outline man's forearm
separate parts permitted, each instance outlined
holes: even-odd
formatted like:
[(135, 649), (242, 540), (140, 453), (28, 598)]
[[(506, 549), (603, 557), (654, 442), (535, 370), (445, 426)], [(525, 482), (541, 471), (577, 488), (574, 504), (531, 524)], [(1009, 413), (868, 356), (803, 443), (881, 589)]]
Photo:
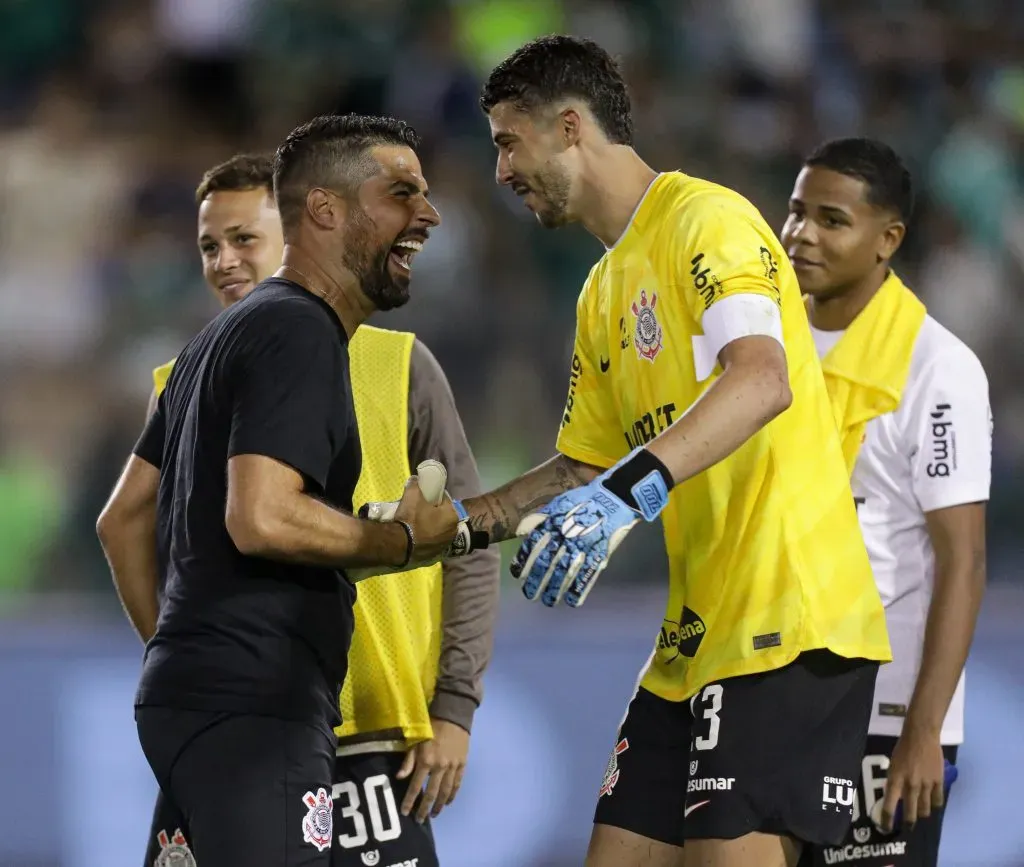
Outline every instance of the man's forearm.
[(500, 556), (496, 547), (471, 552), (468, 556), (452, 558), (443, 562), (442, 634), (437, 683), (431, 705), (431, 716), (448, 720), (470, 731), (474, 712), (482, 699), (482, 676), (491, 658), (494, 625), (497, 613), (500, 591)]
[(514, 537), (521, 519), (559, 494), (587, 483), (600, 474), (601, 469), (573, 460), (563, 455), (558, 455), (492, 492), (466, 500), (463, 504), (468, 513), (471, 527), (475, 530), (486, 532), (492, 543), (506, 540)]
[(96, 523), (97, 535), (109, 564), (116, 590), (129, 620), (145, 643), (155, 632), (158, 613), (157, 516), (157, 498), (159, 482), (159, 468), (133, 454), (128, 461)]
[(984, 552), (974, 562), (951, 568), (937, 564), (933, 596), (927, 618), (921, 665), (905, 723), (906, 727), (935, 734), (939, 733), (968, 656), (983, 593), (985, 580)]
[(155, 527), (154, 523), (140, 522), (137, 526), (104, 532), (101, 536), (102, 546), (110, 567), (114, 584), (123, 608), (132, 625), (145, 644), (155, 633), (158, 614), (157, 571)]
[(728, 368), (681, 418), (647, 445), (647, 449), (663, 463), (677, 485), (708, 469), (735, 451), (759, 430), (788, 407), (791, 398), (784, 364), (781, 369), (744, 367)]
[(291, 563), (337, 569), (403, 565), (408, 551), (408, 537), (402, 526), (396, 523), (379, 523), (360, 519), (339, 511), (316, 499), (303, 494), (297, 494), (287, 503), (273, 509), (272, 513), (253, 521), (239, 520), (229, 512), (227, 519), (229, 533), (241, 553)]

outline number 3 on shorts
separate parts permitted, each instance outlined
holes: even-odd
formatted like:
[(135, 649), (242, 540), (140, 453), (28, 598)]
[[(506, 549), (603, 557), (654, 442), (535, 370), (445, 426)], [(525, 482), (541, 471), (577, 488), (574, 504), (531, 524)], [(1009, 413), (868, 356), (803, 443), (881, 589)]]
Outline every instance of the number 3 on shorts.
[[(692, 745), (692, 749), (700, 751), (712, 750), (718, 745), (720, 724), (719, 712), (722, 707), (723, 687), (719, 684), (710, 684), (692, 698), (690, 702), (691, 713), (694, 718), (694, 727), (697, 731), (698, 710), (702, 710), (702, 718), (708, 721), (707, 734), (695, 736)], [(698, 700), (701, 706), (698, 709)]]
[[(364, 799), (374, 839), (379, 844), (399, 838), (402, 832), (401, 823), (390, 779), (385, 773), (366, 777), (363, 783)], [(341, 818), (352, 823), (351, 832), (338, 834), (338, 844), (345, 848), (361, 848), (368, 843), (367, 823), (360, 809), (361, 805), (358, 784), (352, 780), (334, 784), (332, 794), (335, 803), (341, 806)]]

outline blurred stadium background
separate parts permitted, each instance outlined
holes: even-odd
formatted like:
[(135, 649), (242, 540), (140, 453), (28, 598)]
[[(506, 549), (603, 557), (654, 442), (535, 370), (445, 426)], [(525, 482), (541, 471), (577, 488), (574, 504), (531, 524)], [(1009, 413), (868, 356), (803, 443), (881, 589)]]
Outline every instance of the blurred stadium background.
[[(968, 738), (944, 833), (943, 866), (1024, 866), (1021, 781), (1024, 776), (1024, 550), (1018, 513), (1024, 501), (1024, 341), (1024, 4), (1016, 0), (175, 0), (5, 0), (0, 3), (0, 751), (0, 864), (12, 867), (107, 867), (140, 863), (154, 785), (138, 749), (131, 708), (140, 650), (120, 613), (93, 530), (94, 519), (141, 427), (152, 366), (169, 359), (216, 310), (201, 284), (195, 240), (194, 186), (204, 169), (237, 151), (274, 147), (294, 125), (324, 111), (388, 112), (411, 120), (429, 143), (424, 162), (444, 224), (416, 263), (413, 303), (381, 324), (414, 329), (435, 350), (449, 374), (486, 482), (495, 484), (549, 455), (564, 396), (575, 296), (600, 247), (580, 230), (547, 235), (493, 180), (493, 152), (475, 100), (482, 74), (525, 39), (554, 30), (591, 36), (621, 57), (631, 82), (640, 150), (658, 169), (679, 168), (738, 188), (780, 228), (799, 157), (824, 137), (863, 133), (887, 139), (911, 163), (920, 207), (897, 266), (936, 316), (975, 349), (988, 370), (995, 416), (994, 490), (990, 513), (990, 587), (969, 669)], [(531, 609), (509, 585), (465, 789), (437, 827), (445, 867), (568, 867), (582, 862), (594, 798), (619, 717), (660, 616), (664, 580), (658, 533), (634, 535), (586, 609), (577, 613)]]

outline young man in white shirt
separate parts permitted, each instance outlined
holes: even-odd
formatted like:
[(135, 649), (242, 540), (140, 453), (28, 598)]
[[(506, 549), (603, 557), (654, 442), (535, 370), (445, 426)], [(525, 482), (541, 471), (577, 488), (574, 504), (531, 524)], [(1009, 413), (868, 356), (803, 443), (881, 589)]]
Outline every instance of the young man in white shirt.
[(898, 155), (880, 141), (845, 138), (820, 146), (806, 161), (795, 183), (781, 239), (797, 273), (843, 442), (861, 527), (886, 614), (894, 661), (880, 668), (853, 824), (844, 845), (804, 853), (807, 865), (855, 864), (859, 867), (936, 867), (945, 796), (964, 730), (964, 668), (985, 583), (985, 504), (990, 495), (992, 423), (986, 375), (974, 352), (932, 318), (892, 271), (889, 262), (903, 240), (912, 207), (911, 177)]

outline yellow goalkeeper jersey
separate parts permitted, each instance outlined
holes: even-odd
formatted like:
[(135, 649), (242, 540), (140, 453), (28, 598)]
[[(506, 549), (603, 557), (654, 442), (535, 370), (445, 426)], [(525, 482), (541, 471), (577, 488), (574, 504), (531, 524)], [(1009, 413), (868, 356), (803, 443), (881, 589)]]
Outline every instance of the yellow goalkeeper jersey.
[[(347, 674), (339, 700), (344, 723), (335, 731), (341, 737), (387, 732), (389, 741), (398, 731), (407, 745), (433, 737), (429, 709), (437, 680), (441, 638), (442, 568), (439, 564), (419, 570), (376, 577), (358, 584), (354, 631)], [(411, 473), (408, 456), (409, 374), (414, 334), (360, 325), (349, 345), (350, 373), (363, 457), (362, 471), (353, 496), (353, 503), (398, 500)], [(173, 367), (173, 360), (152, 371), (158, 395), (165, 388)]]
[(667, 608), (642, 685), (664, 699), (685, 700), (713, 681), (780, 668), (804, 651), (826, 648), (844, 657), (891, 660), (883, 608), (869, 566), (836, 429), (795, 274), (776, 237), (753, 205), (731, 190), (679, 173), (664, 173), (654, 180), (623, 236), (592, 269), (577, 303), (577, 330), (568, 397), (556, 447), (568, 457), (606, 468), (671, 425), (711, 386), (723, 370), (703, 342), (702, 319), (706, 310), (728, 296), (744, 293), (764, 295), (780, 306), (793, 404), (727, 458), (673, 489), (662, 516), (670, 579)]

